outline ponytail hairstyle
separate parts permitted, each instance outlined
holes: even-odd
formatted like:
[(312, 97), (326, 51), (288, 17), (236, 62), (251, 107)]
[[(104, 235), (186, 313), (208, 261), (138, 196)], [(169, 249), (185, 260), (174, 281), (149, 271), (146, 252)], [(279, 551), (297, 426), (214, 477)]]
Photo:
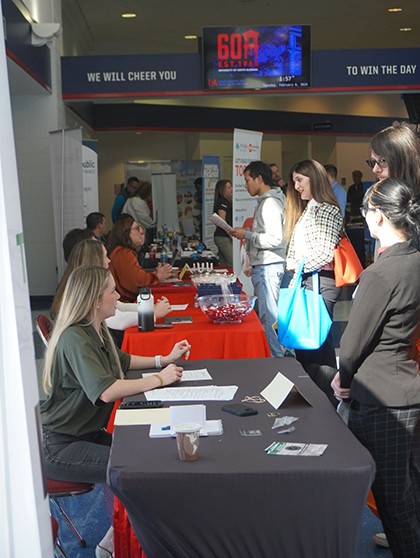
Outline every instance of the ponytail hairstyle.
[(103, 266), (104, 250), (103, 244), (96, 240), (84, 240), (75, 245), (70, 254), (68, 261), (68, 265), (54, 297), (50, 311), (51, 318), (55, 320), (59, 312), (63, 295), (67, 282), (72, 271), (78, 267), (86, 265), (97, 266)]
[(407, 182), (401, 179), (393, 178), (387, 178), (372, 185), (365, 194), (363, 201), (363, 205), (367, 207), (370, 205), (380, 210), (388, 219), (393, 226), (404, 235), (407, 240), (411, 240), (417, 250), (420, 250), (420, 191), (414, 192), (412, 186)]
[[(48, 396), (51, 392), (54, 372), (53, 367), (57, 346), (61, 336), (67, 328), (75, 324), (85, 327), (91, 325), (95, 318), (99, 300), (108, 286), (111, 275), (110, 271), (102, 267), (96, 266), (83, 266), (75, 269), (70, 275), (64, 290), (62, 300), (45, 356), (43, 375), (43, 389)], [(119, 368), (121, 380), (123, 376), (118, 355), (105, 322), (101, 322), (102, 335), (110, 341), (114, 358)]]
[(318, 162), (312, 159), (308, 159), (299, 162), (294, 165), (290, 171), (287, 191), (285, 212), (286, 216), (286, 234), (289, 241), (296, 225), (307, 205), (309, 201), (301, 199), (300, 195), (295, 188), (293, 177), (294, 172), (300, 174), (309, 178), (312, 198), (319, 203), (327, 203), (334, 206), (339, 207), (338, 203), (328, 179), (326, 169)]

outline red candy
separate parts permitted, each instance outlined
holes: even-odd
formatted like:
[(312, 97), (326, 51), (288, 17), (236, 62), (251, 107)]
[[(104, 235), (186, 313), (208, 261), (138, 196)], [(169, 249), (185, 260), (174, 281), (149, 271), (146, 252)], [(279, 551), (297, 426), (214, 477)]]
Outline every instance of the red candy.
[(215, 305), (211, 305), (206, 308), (203, 308), (203, 312), (210, 318), (216, 321), (237, 321), (243, 319), (251, 310), (253, 306), (248, 303), (241, 303), (239, 302), (235, 304), (233, 303), (226, 303), (221, 306)]

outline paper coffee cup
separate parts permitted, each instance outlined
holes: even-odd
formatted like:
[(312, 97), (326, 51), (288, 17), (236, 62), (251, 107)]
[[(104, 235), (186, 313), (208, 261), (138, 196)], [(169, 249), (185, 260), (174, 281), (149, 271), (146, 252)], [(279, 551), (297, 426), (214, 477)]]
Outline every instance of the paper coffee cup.
[(196, 423), (183, 423), (175, 426), (174, 429), (176, 436), (179, 458), (183, 461), (193, 461), (199, 458), (198, 457), (199, 435), (201, 428), (200, 424)]

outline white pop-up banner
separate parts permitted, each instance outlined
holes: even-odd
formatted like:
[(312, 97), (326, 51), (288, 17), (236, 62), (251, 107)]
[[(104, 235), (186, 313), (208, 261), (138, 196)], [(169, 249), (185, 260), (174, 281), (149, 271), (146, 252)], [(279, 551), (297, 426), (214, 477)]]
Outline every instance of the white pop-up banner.
[(62, 244), (65, 234), (73, 228), (85, 228), (83, 175), (82, 156), (82, 132), (79, 128), (71, 130), (61, 130), (50, 132), (50, 148), (52, 181), (53, 203), (58, 274), (58, 279), (61, 280), (65, 266)]
[[(249, 163), (260, 159), (262, 139), (263, 133), (259, 132), (239, 129), (234, 129), (233, 170), (233, 178), (232, 182), (233, 188), (233, 227), (241, 227), (251, 229), (255, 210), (257, 204), (256, 199), (251, 197), (245, 188), (245, 181), (243, 175), (244, 170)], [(253, 295), (254, 291), (251, 279), (243, 274), (243, 270), (246, 261), (245, 240), (240, 241), (233, 238), (233, 254), (234, 270), (243, 286), (243, 290), (249, 295)]]
[(216, 227), (210, 220), (210, 218), (213, 213), (214, 204), (215, 188), (220, 176), (220, 161), (218, 156), (203, 156), (202, 160), (203, 164), (202, 169), (203, 184), (202, 199), (202, 215), (203, 231), (202, 238), (207, 248), (217, 254), (217, 247), (214, 242), (214, 234)]
[(99, 211), (98, 186), (98, 169), (97, 140), (83, 140), (82, 150), (83, 184), (84, 206), (84, 216), (85, 220), (90, 213)]
[(40, 558), (53, 556), (51, 525), (48, 501), (43, 480), (41, 454), (41, 434), (39, 420), (39, 396), (34, 354), (32, 322), (30, 309), (16, 159), (3, 28), (1, 24), (0, 29), (0, 255), (0, 557), (23, 557)]

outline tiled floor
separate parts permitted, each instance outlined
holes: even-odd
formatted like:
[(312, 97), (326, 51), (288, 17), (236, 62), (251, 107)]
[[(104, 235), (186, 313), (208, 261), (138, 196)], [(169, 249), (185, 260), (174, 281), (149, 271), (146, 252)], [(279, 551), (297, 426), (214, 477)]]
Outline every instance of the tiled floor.
[[(68, 558), (94, 558), (96, 544), (102, 539), (110, 524), (109, 510), (112, 506), (111, 496), (107, 492), (104, 496), (104, 489), (99, 484), (94, 491), (85, 495), (72, 498), (61, 499), (62, 504), (87, 542), (86, 548), (80, 548), (78, 542), (70, 528), (55, 506), (51, 505), (52, 512), (59, 522), (59, 536)], [(362, 523), (359, 544), (356, 558), (392, 558), (391, 552), (387, 549), (380, 548), (374, 545), (371, 537), (382, 530), (381, 523), (366, 506)], [(347, 322), (350, 305), (352, 288), (343, 289), (342, 298), (335, 306), (335, 319), (332, 332), (336, 348), (339, 348), (339, 340)], [(35, 331), (34, 338), (38, 370), (40, 370), (42, 362), (43, 347)], [(33, 319), (41, 313), (49, 314), (45, 307), (33, 305)], [(39, 395), (42, 399), (42, 390)]]

